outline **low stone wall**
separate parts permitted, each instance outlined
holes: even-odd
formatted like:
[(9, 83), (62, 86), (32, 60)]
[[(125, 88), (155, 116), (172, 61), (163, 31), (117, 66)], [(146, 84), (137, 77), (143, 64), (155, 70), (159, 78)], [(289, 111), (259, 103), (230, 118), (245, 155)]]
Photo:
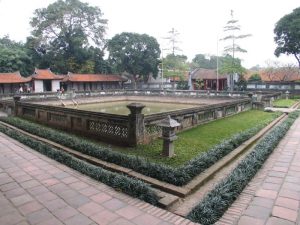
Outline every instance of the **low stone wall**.
[(130, 122), (128, 116), (115, 115), (111, 114), (98, 113), (80, 110), (58, 107), (22, 102), (16, 102), (15, 109), (15, 115), (21, 117), (35, 121), (50, 126), (86, 136), (93, 137), (100, 140), (121, 145), (132, 145), (132, 136), (130, 136), (131, 130)]
[(164, 119), (169, 115), (181, 124), (180, 126), (176, 128), (176, 132), (188, 129), (210, 121), (229, 116), (244, 111), (252, 109), (252, 104), (251, 99), (240, 99), (235, 101), (216, 104), (201, 106), (189, 109), (180, 110), (163, 113), (156, 114), (152, 115), (146, 115), (144, 121), (145, 131), (144, 140), (145, 143), (149, 142), (154, 139), (161, 135), (161, 128), (159, 125), (160, 121)]
[[(47, 125), (94, 138), (114, 144), (129, 146), (134, 146), (140, 143), (147, 143), (161, 135), (161, 128), (158, 123), (169, 115), (180, 123), (180, 127), (176, 128), (176, 132), (188, 129), (203, 123), (235, 114), (253, 108), (258, 108), (269, 106), (273, 99), (280, 97), (280, 93), (260, 92), (255, 93), (241, 92), (218, 92), (196, 91), (166, 91), (158, 90), (154, 91), (144, 90), (108, 90), (110, 91), (68, 93), (63, 95), (59, 95), (52, 93), (42, 93), (22, 96), (21, 101), (0, 101), (3, 105), (11, 108), (14, 113), (18, 116), (30, 119)], [(64, 105), (78, 103), (80, 104), (98, 102), (125, 101), (125, 100), (135, 102), (155, 101), (156, 102), (195, 104), (194, 108), (185, 109), (149, 115), (145, 116), (138, 110), (139, 106), (131, 107), (131, 113), (127, 116), (93, 112), (69, 108), (59, 107), (59, 105)]]

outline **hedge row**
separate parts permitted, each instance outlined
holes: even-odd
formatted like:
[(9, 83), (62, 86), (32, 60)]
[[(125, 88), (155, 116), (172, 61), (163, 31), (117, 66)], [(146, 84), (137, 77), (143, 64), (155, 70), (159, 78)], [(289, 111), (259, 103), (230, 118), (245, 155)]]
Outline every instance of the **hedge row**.
[(37, 141), (32, 138), (20, 133), (20, 132), (5, 127), (0, 124), (0, 131), (24, 144), (41, 153), (84, 174), (89, 176), (94, 179), (104, 183), (129, 195), (150, 203), (156, 205), (159, 198), (151, 188), (150, 186), (139, 180), (132, 178), (119, 174), (111, 172), (78, 159), (66, 153), (53, 148), (49, 146), (44, 143)]
[(185, 184), (192, 180), (196, 176), (211, 166), (234, 149), (239, 146), (239, 145), (253, 136), (267, 124), (272, 120), (270, 120), (263, 122), (252, 128), (233, 136), (229, 139), (222, 142), (206, 152), (199, 155), (182, 166), (177, 168), (151, 162), (141, 157), (127, 155), (122, 153), (112, 151), (107, 148), (99, 146), (90, 142), (58, 130), (53, 129), (46, 127), (15, 117), (8, 117), (6, 118), (0, 118), (1, 120), (24, 130), (28, 132), (48, 139), (83, 153), (100, 159), (112, 163), (128, 168), (148, 176), (176, 185), (180, 186)]
[(243, 160), (239, 163), (237, 167), (212, 190), (205, 197), (188, 215), (188, 218), (193, 221), (204, 225), (213, 224), (219, 219), (220, 219), (229, 206), (234, 202), (248, 183), (254, 176), (274, 149), (293, 123), (298, 117), (300, 113), (298, 111), (290, 114), (288, 118), (269, 132), (255, 147), (253, 151)]

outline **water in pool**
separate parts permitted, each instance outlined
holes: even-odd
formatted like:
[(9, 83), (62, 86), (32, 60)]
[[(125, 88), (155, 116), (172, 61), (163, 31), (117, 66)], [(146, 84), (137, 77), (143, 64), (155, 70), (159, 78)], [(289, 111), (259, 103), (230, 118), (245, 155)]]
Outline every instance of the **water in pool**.
[[(127, 115), (130, 113), (129, 109), (125, 106), (127, 105), (133, 102), (134, 101), (119, 101), (115, 102), (96, 103), (88, 104), (81, 104), (76, 107), (77, 106), (66, 106), (70, 108), (75, 108), (88, 111), (99, 112), (115, 114), (122, 115)], [(146, 115), (176, 110), (190, 108), (196, 107), (197, 105), (190, 104), (170, 103), (146, 102), (142, 102), (138, 101), (146, 106), (143, 110), (142, 113)]]

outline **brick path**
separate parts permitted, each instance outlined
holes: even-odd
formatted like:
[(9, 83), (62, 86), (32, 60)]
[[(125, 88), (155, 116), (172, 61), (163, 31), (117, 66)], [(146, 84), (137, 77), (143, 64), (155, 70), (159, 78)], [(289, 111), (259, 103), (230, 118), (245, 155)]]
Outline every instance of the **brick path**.
[[(31, 224), (53, 224), (57, 225), (64, 224), (76, 225), (95, 224), (113, 224), (117, 225), (140, 224), (146, 225), (157, 224), (194, 224), (188, 220), (139, 200), (118, 192), (103, 184), (95, 181), (28, 148), (0, 133), (0, 225), (16, 224), (20, 225)], [(300, 117), (293, 125), (288, 133), (271, 155), (263, 167), (245, 189), (240, 196), (217, 223), (219, 225), (233, 224), (238, 225), (300, 225), (299, 207), (300, 199)]]
[(1, 133), (0, 134), (0, 225), (24, 225), (28, 224), (49, 225), (51, 224), (56, 225), (64, 224), (71, 225), (105, 224), (116, 225), (134, 225), (138, 224), (146, 225), (157, 224), (161, 225), (174, 224), (195, 224), (190, 221), (167, 211), (153, 206), (149, 204), (116, 191), (108, 186), (93, 180), (79, 173), (44, 156), (25, 146)]
[(298, 118), (290, 129), (287, 134), (274, 151), (259, 172), (244, 190), (240, 196), (221, 218), (217, 224), (222, 225), (230, 224), (247, 225), (296, 225), (294, 224), (300, 225), (300, 213), (299, 209), (300, 197), (300, 118)]

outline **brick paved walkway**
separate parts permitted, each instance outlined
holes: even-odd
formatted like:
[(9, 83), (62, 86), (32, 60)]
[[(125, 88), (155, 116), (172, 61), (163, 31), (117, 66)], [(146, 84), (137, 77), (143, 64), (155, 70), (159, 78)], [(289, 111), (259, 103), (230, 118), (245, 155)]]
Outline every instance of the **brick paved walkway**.
[(300, 213), (299, 209), (300, 197), (300, 118), (298, 118), (290, 129), (287, 134), (274, 151), (266, 162), (264, 166), (244, 190), (240, 196), (223, 216), (217, 224), (222, 225), (228, 224), (249, 225), (296, 225), (294, 224), (300, 225)]
[[(95, 224), (113, 224), (117, 225), (140, 224), (144, 225), (159, 224), (194, 224), (188, 220), (139, 200), (118, 192), (107, 186), (91, 179), (32, 150), (0, 133), (0, 225), (16, 224), (20, 225), (31, 224), (53, 224), (57, 225), (64, 224), (76, 225)], [(241, 225), (300, 225), (299, 207), (300, 199), (300, 117), (293, 125), (288, 133), (271, 155), (263, 167), (245, 189), (241, 195), (227, 211), (217, 224), (222, 225), (230, 224)]]
[(95, 181), (77, 172), (46, 157), (0, 133), (0, 225), (24, 225), (28, 224), (51, 225), (49, 224), (58, 225), (62, 224), (73, 225), (103, 224), (118, 225), (146, 225), (157, 224), (161, 225), (174, 224), (195, 224), (190, 221), (174, 214), (118, 192), (111, 188), (101, 183)]

